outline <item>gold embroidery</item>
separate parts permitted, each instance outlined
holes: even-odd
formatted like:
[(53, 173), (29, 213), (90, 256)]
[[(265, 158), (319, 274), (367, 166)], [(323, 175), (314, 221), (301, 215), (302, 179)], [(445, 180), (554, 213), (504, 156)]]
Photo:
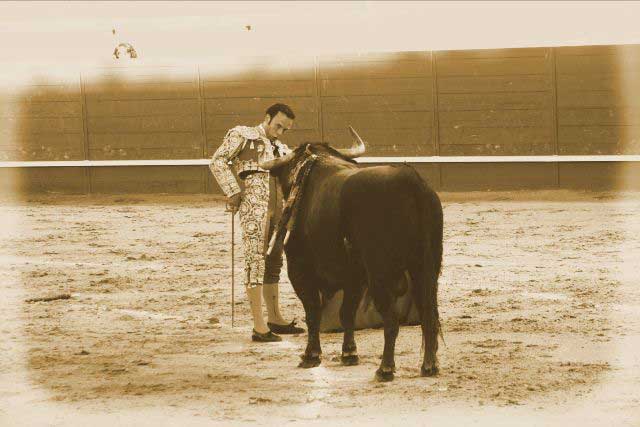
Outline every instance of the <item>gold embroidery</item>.
[(270, 189), (268, 172), (258, 168), (258, 160), (269, 160), (274, 158), (274, 147), (278, 147), (281, 156), (291, 151), (287, 146), (279, 141), (272, 142), (259, 132), (260, 127), (250, 127), (238, 126), (228, 131), (220, 147), (216, 151), (211, 160), (210, 169), (225, 195), (230, 196), (240, 192), (240, 187), (233, 173), (234, 169), (244, 181), (245, 187), (239, 210), (242, 235), (246, 284), (251, 287), (263, 283), (265, 271), (265, 252), (269, 207)]

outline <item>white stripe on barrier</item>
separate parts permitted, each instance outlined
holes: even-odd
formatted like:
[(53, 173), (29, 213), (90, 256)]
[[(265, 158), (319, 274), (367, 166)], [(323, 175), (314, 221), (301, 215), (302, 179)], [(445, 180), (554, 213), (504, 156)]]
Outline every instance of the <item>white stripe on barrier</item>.
[(72, 161), (16, 161), (0, 162), (0, 167), (3, 168), (42, 167), (102, 167), (125, 166), (181, 166), (204, 165), (209, 165), (211, 159), (186, 159), (182, 160), (94, 160)]
[[(559, 156), (549, 155), (542, 155), (538, 156), (423, 156), (391, 157), (362, 157), (356, 160), (361, 163), (477, 163), (548, 162), (640, 162), (640, 155), (563, 155)], [(211, 159), (184, 159), (180, 160), (93, 160), (71, 161), (8, 161), (0, 162), (0, 168), (56, 167), (102, 167), (125, 166), (188, 166), (209, 165)]]
[(640, 155), (586, 155), (582, 156), (576, 155), (541, 155), (537, 156), (448, 156), (408, 157), (364, 157), (357, 159), (360, 163), (400, 163), (404, 162), (411, 163), (495, 163), (524, 162), (609, 162), (632, 161), (640, 161)]

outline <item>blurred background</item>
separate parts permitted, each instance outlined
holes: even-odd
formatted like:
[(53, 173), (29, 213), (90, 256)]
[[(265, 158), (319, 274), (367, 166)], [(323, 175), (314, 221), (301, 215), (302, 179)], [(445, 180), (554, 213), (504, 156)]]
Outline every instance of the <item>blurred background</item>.
[[(439, 190), (486, 190), (536, 188), (636, 188), (639, 147), (637, 103), (640, 86), (640, 47), (634, 18), (640, 11), (640, 4), (629, 2), (89, 2), (7, 2), (0, 4), (0, 153), (2, 190), (12, 192), (116, 193), (125, 192), (219, 193), (203, 160), (211, 157), (228, 128), (238, 125), (257, 125), (269, 104), (282, 101), (290, 104), (299, 117), (286, 141), (290, 145), (319, 139), (340, 147), (350, 143), (345, 126), (352, 123), (369, 143), (369, 161), (409, 160)], [(58, 162), (91, 161), (125, 161), (114, 167)], [(612, 158), (547, 158), (555, 156), (619, 156)], [(489, 161), (478, 156), (529, 156)], [(144, 165), (144, 160), (163, 160), (165, 165)], [(432, 156), (457, 156), (452, 160), (428, 160)]]

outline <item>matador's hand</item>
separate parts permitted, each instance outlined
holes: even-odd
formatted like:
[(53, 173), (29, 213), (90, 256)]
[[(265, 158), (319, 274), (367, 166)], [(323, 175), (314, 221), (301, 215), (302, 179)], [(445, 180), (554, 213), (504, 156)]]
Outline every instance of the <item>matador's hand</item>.
[(232, 212), (234, 213), (238, 211), (241, 201), (242, 197), (242, 193), (238, 193), (234, 195), (229, 197), (228, 196), (226, 209), (228, 212)]

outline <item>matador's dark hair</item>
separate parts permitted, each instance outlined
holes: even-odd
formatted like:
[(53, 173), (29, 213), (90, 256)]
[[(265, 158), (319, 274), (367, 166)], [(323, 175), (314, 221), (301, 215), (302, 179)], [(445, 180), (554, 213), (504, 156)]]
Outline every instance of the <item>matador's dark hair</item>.
[(289, 119), (293, 120), (295, 119), (295, 115), (291, 108), (287, 104), (277, 103), (271, 106), (266, 110), (266, 114), (270, 116), (270, 121), (276, 116), (279, 111), (286, 115)]

